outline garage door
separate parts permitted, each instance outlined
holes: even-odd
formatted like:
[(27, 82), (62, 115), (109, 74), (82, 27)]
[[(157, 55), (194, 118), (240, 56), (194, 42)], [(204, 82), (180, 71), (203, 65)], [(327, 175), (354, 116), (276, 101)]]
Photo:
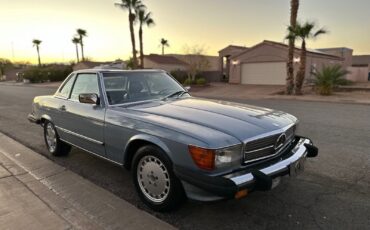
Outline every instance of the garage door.
[(254, 63), (242, 64), (241, 79), (241, 84), (253, 84), (274, 85), (284, 85), (286, 77), (286, 62), (273, 62), (269, 63), (265, 62), (266, 63)]

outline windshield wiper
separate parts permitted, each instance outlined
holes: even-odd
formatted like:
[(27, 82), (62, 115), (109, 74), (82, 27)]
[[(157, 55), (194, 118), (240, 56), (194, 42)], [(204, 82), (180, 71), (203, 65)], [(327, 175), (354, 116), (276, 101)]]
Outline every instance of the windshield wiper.
[(179, 98), (180, 97), (184, 94), (189, 92), (182, 90), (181, 91), (177, 91), (169, 95), (164, 97), (163, 100), (167, 100), (166, 99), (176, 96), (177, 94)]

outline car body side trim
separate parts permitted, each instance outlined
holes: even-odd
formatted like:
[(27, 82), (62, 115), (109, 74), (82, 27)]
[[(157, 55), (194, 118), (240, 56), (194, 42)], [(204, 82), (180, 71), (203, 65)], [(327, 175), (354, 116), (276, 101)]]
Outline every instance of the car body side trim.
[(99, 145), (104, 145), (104, 143), (100, 141), (93, 139), (77, 133), (71, 131), (60, 127), (58, 126), (54, 126), (58, 129), (64, 132), (78, 137), (86, 140)]
[(100, 158), (102, 158), (102, 159), (110, 162), (120, 166), (123, 166), (123, 164), (112, 160), (110, 159), (93, 152), (79, 146), (63, 139), (61, 137), (60, 140), (69, 144), (84, 151), (89, 153)]

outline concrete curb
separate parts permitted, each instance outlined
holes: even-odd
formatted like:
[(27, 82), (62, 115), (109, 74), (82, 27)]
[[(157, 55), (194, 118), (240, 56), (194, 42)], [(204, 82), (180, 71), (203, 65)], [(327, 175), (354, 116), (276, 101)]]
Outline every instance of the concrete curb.
[(260, 99), (282, 100), (288, 100), (299, 101), (316, 102), (331, 103), (350, 104), (369, 105), (370, 105), (370, 100), (365, 100), (339, 99), (328, 99), (315, 98), (295, 97), (291, 97), (273, 96), (264, 96), (264, 97)]
[(175, 229), (174, 227), (137, 208), (107, 191), (99, 187), (65, 168), (58, 165), (41, 155), (33, 151), (5, 135), (0, 132), (0, 161), (2, 165), (35, 194), (40, 199), (55, 213), (67, 222), (74, 228), (79, 229)]
[(30, 83), (12, 82), (0, 82), (0, 87), (1, 85), (6, 86), (10, 86), (27, 87), (45, 88), (49, 88), (56, 89), (59, 87), (62, 82), (58, 82), (57, 84), (49, 83)]

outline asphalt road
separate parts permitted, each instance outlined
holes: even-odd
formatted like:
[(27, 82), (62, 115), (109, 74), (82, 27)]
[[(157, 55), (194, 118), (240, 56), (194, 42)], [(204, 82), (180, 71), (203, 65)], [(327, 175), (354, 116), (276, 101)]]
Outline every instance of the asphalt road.
[(370, 225), (370, 106), (360, 105), (274, 100), (245, 100), (239, 102), (279, 109), (291, 113), (300, 119), (299, 134), (309, 136), (321, 150), (318, 158), (308, 160), (305, 173), (297, 178), (284, 180), (282, 185), (269, 192), (256, 192), (239, 201), (232, 200), (212, 203), (201, 203), (189, 201), (179, 210), (172, 213), (162, 214), (154, 213), (146, 208), (140, 201), (132, 185), (130, 172), (92, 156), (75, 148), (68, 157), (49, 157), (43, 142), (42, 129), (38, 126), (29, 123), (26, 118), (30, 110), (32, 98), (37, 95), (43, 95), (53, 93), (54, 89), (0, 85), (0, 131), (12, 137), (41, 154), (46, 155), (59, 164), (77, 173), (122, 198), (162, 219), (167, 222), (182, 229), (338, 229), (369, 229)]

